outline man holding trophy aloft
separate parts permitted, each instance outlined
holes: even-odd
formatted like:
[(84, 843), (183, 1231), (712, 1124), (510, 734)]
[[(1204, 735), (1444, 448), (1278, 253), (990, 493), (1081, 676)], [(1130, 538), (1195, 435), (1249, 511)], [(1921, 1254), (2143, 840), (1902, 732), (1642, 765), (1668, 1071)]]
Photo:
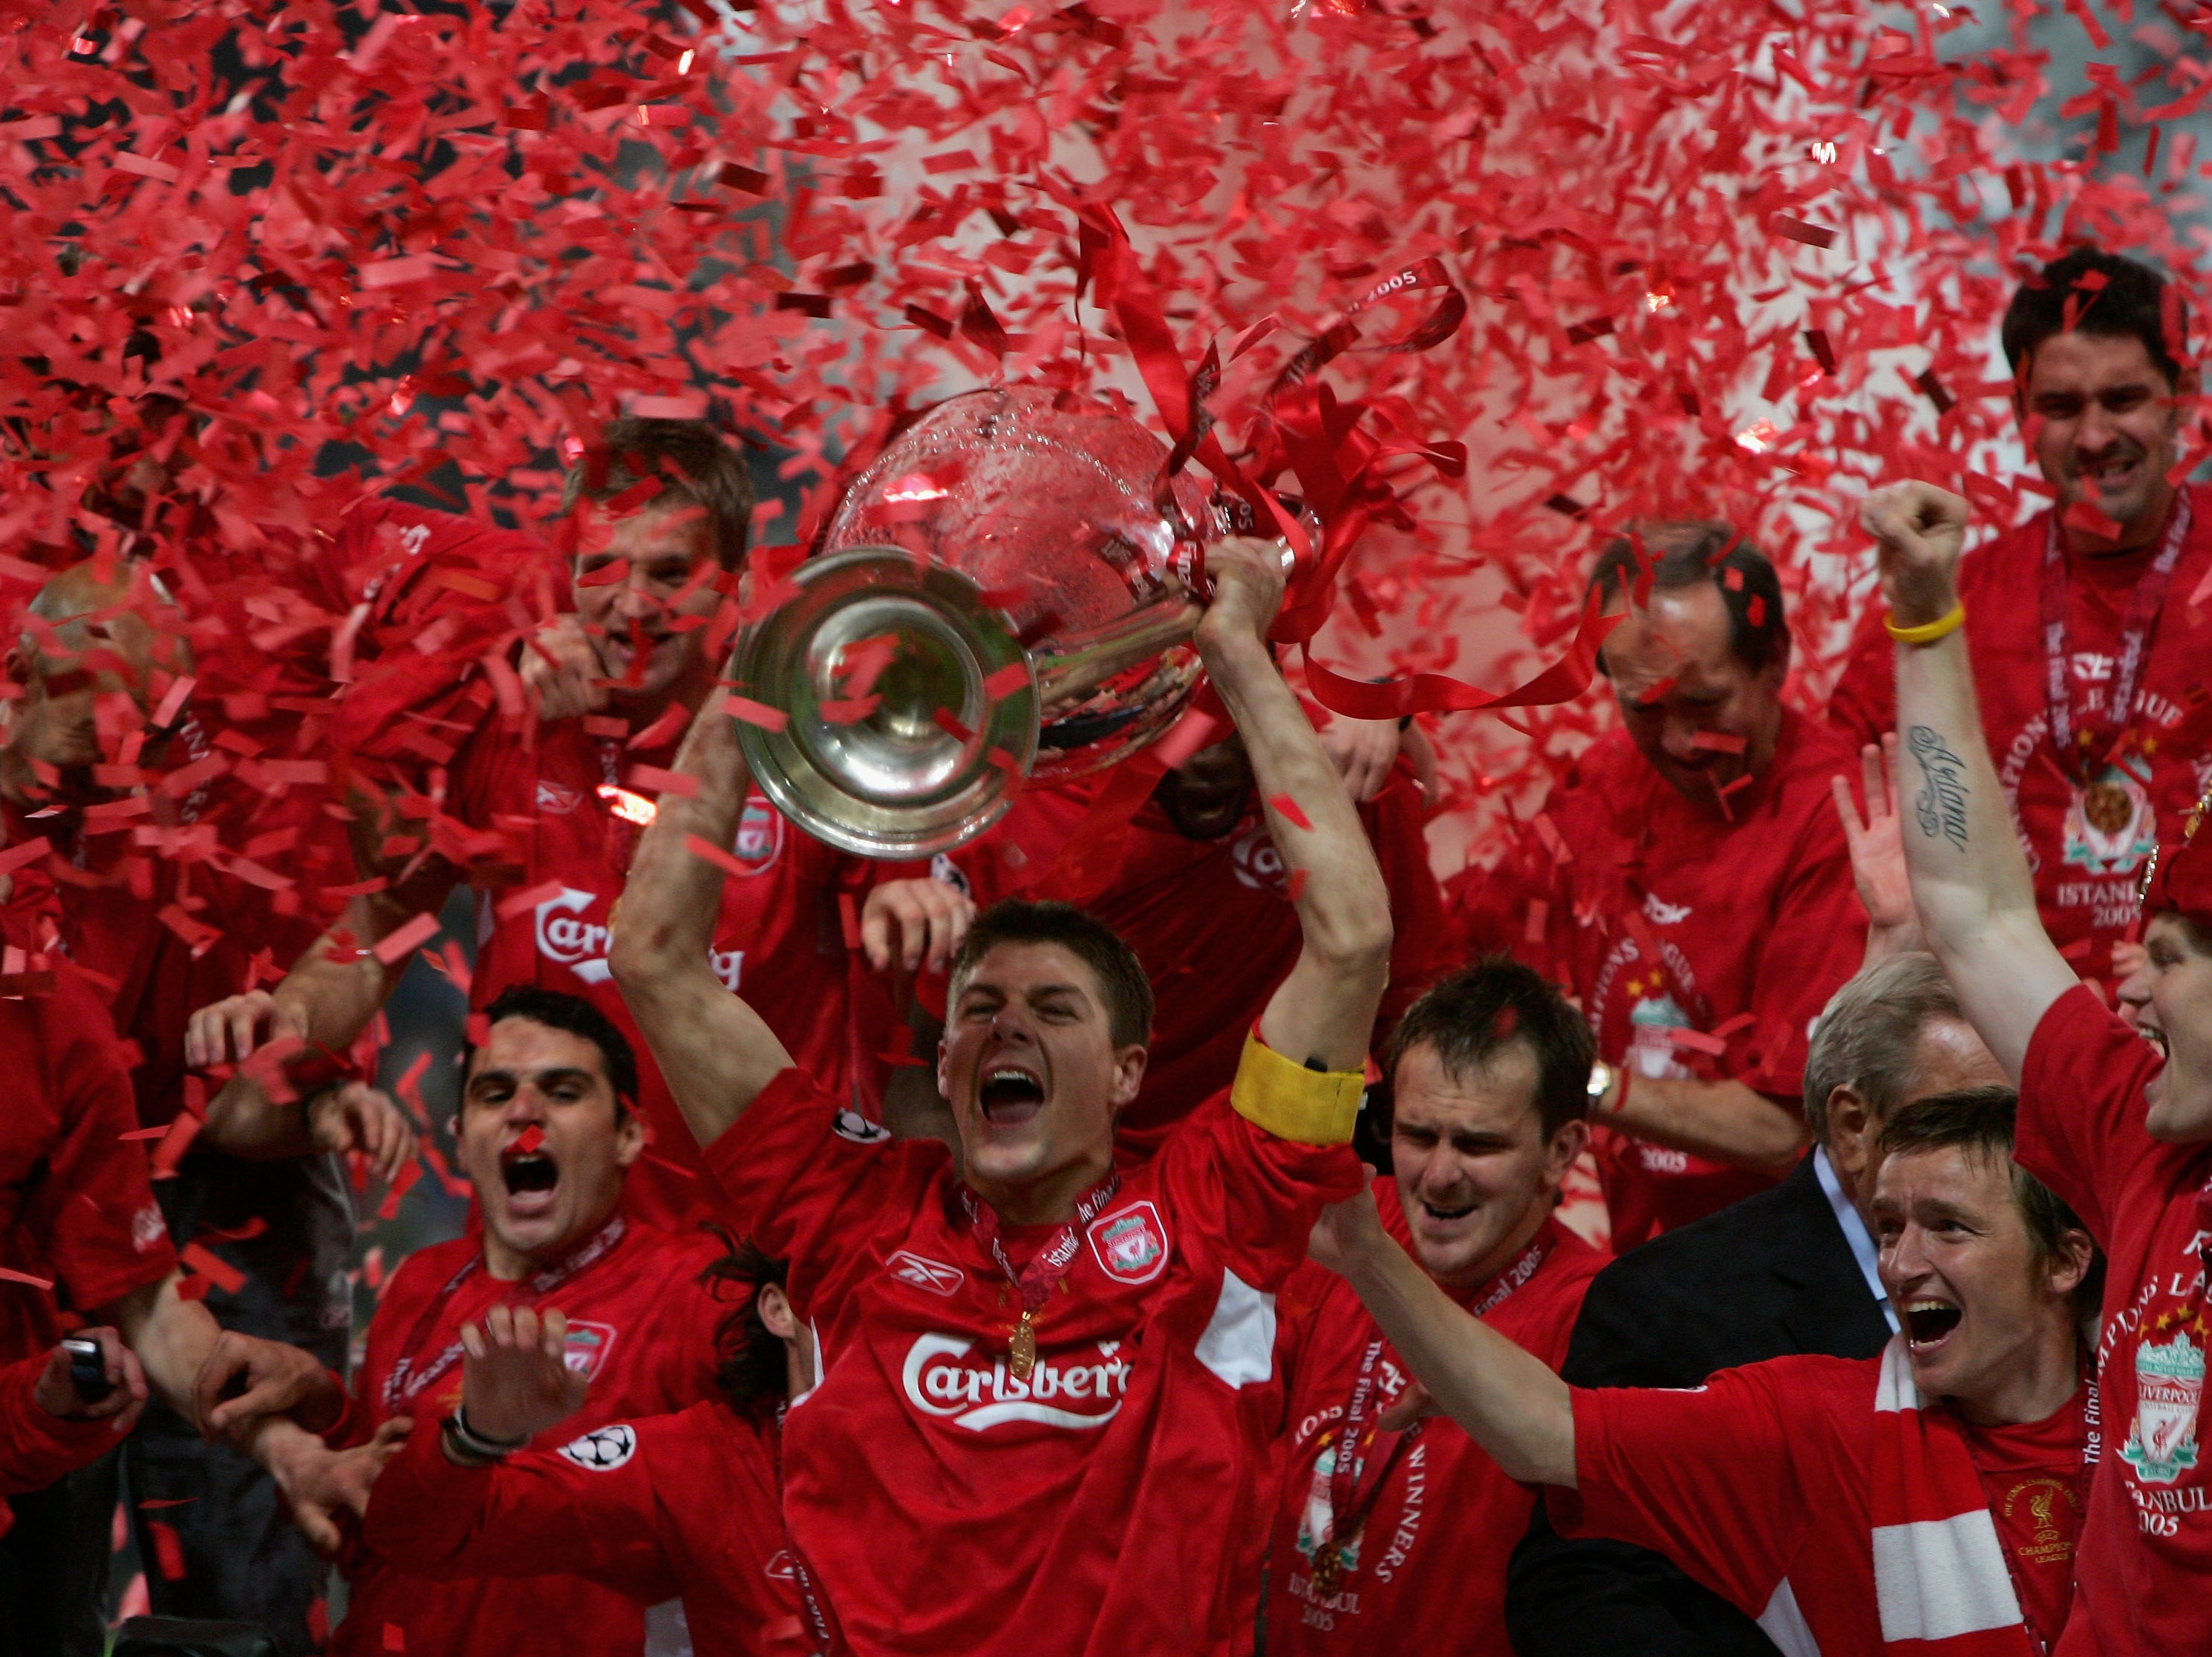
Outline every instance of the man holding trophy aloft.
[[(1114, 1121), (1142, 1088), (1153, 994), (1132, 953), (1109, 930), (1066, 904), (1005, 903), (979, 917), (956, 962), (937, 1079), (955, 1114), (961, 1144), (893, 1140), (795, 1069), (775, 1034), (708, 966), (706, 934), (725, 869), (696, 848), (726, 845), (749, 784), (747, 753), (775, 723), (752, 698), (696, 719), (678, 763), (697, 786), (671, 789), (641, 846), (616, 921), (612, 968), (700, 1144), (725, 1217), (790, 1263), (789, 1295), (817, 1357), (817, 1386), (792, 1406), (785, 1434), (784, 1505), (794, 1551), (823, 1612), (850, 1650), (1226, 1652), (1249, 1622), (1273, 1371), (1273, 1290), (1302, 1259), (1321, 1205), (1358, 1188), (1361, 1170), (1347, 1149), (1392, 940), (1389, 898), (1352, 802), (1265, 640), (1284, 593), (1283, 554), (1274, 543), (1232, 537), (1177, 549), (1191, 574), (1153, 578), (1245, 743), (1294, 891), (1304, 950), (1249, 1035), (1234, 1085), (1188, 1118), (1151, 1163), (1124, 1174), (1113, 1166)], [(994, 606), (941, 566), (914, 561), (911, 583), (873, 582), (836, 646), (878, 651), (865, 696), (882, 697), (811, 749), (884, 761), (902, 738), (927, 744), (913, 713), (936, 693), (939, 731), (993, 729), (1006, 702), (1016, 745), (1054, 709), (1042, 652), (983, 668), (993, 682), (979, 707), (959, 628), (883, 603), (933, 582), (949, 613), (988, 619)], [(780, 623), (771, 616), (738, 647), (740, 692), (761, 689), (744, 665)], [(798, 652), (834, 676), (837, 648)], [(784, 728), (809, 742), (792, 696)], [(1158, 611), (1138, 623), (1158, 652)]]

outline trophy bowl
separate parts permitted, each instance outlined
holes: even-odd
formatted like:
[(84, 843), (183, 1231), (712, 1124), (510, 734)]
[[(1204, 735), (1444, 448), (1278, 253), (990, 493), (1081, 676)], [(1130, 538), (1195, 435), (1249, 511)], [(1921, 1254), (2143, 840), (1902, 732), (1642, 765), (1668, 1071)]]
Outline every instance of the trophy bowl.
[(887, 859), (927, 857), (973, 839), (1004, 813), (1022, 779), (1076, 777), (1121, 760), (1164, 732), (1183, 710), (1201, 672), (1190, 638), (1201, 611), (1188, 584), (1192, 553), (1226, 528), (1198, 483), (1174, 480), (1175, 524), (1155, 501), (1167, 450), (1132, 418), (1085, 399), (1036, 387), (972, 391), (947, 400), (895, 440), (851, 486), (826, 530), (820, 551), (790, 576), (793, 592), (739, 636), (733, 672), (738, 692), (787, 716), (781, 731), (740, 721), (739, 737), (756, 781), (788, 817), (827, 844)]

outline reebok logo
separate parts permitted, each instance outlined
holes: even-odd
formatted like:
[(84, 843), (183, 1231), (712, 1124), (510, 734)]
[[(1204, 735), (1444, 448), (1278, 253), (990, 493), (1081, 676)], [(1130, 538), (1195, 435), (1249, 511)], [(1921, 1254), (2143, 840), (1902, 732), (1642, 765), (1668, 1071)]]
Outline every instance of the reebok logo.
[(962, 1270), (902, 1249), (894, 1253), (885, 1260), (890, 1276), (900, 1281), (945, 1297), (954, 1295), (965, 1279)]
[(917, 1338), (901, 1370), (903, 1387), (911, 1405), (926, 1414), (979, 1434), (1006, 1423), (1024, 1422), (1080, 1429), (1099, 1429), (1118, 1413), (1126, 1393), (1130, 1365), (1117, 1357), (1120, 1342), (1095, 1343), (1101, 1362), (1091, 1363), (1041, 1356), (1027, 1381), (1013, 1379), (1002, 1355), (986, 1363), (969, 1357), (975, 1343), (962, 1337), (930, 1333)]

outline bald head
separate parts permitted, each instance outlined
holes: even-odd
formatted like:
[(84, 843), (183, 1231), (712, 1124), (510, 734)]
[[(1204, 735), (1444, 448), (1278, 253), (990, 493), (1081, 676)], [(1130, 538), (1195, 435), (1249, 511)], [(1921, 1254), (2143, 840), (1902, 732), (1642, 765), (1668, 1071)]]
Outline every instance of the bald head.
[(143, 703), (145, 687), (155, 669), (167, 674), (190, 672), (190, 652), (175, 606), (144, 564), (101, 557), (65, 569), (49, 580), (27, 606), (22, 644), (26, 672), (50, 681), (60, 676), (85, 673), (114, 677), (118, 683), (99, 687), (127, 690)]
[(8, 760), (5, 783), (10, 792), (19, 792), (40, 765), (64, 771), (90, 766), (129, 729), (142, 722), (170, 681), (191, 673), (191, 650), (181, 631), (181, 616), (144, 566), (107, 556), (77, 565), (54, 576), (27, 605), (19, 643), (8, 655), (9, 677), (22, 688), (7, 714), (4, 749)]

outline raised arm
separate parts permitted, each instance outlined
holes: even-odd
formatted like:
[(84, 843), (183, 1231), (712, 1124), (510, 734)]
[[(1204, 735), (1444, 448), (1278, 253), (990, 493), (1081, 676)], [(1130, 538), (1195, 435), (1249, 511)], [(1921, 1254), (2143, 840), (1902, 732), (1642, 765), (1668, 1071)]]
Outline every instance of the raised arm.
[[(195, 1068), (228, 1062), (241, 1063), (264, 1045), (290, 1038), (341, 1053), (360, 1037), (404, 973), (406, 956), (389, 965), (375, 955), (374, 947), (422, 912), (436, 913), (458, 878), (442, 865), (437, 879), (414, 886), (404, 898), (381, 892), (353, 898), (342, 920), (314, 941), (273, 988), (233, 996), (195, 1011), (188, 1023), (185, 1044), (185, 1062)], [(252, 1097), (241, 1097), (228, 1107), (240, 1112), (262, 1108)]]
[(749, 780), (731, 719), (714, 697), (694, 718), (674, 768), (698, 783), (690, 798), (673, 788), (660, 796), (656, 818), (643, 836), (612, 922), (609, 966), (694, 1137), (703, 1148), (727, 1129), (791, 1059), (776, 1035), (744, 1001), (726, 990), (708, 963), (726, 871), (720, 864), (691, 849), (693, 841), (722, 853), (732, 844)]
[[(2019, 1078), (2031, 1035), (2045, 1011), (2078, 980), (2045, 934), (2035, 907), (2033, 879), (1986, 746), (1977, 709), (1965, 630), (1955, 626), (1931, 640), (1899, 639), (1897, 646), (1899, 824), (1915, 906), (1929, 946), (1942, 962), (1967, 1015), (2010, 1077)], [(1862, 507), (1862, 522), (1881, 543), (1881, 582), (1894, 630), (1929, 629), (1959, 609), (1957, 568), (1969, 511), (1964, 500), (1926, 483), (1909, 481), (1875, 492)]]
[(1277, 549), (1270, 543), (1237, 537), (1214, 544), (1206, 555), (1217, 588), (1195, 640), (1212, 681), (1243, 740), (1273, 839), (1287, 870), (1303, 936), (1301, 956), (1262, 1013), (1261, 1035), (1270, 1047), (1297, 1062), (1316, 1060), (1332, 1072), (1361, 1068), (1389, 974), (1392, 929), (1388, 889), (1350, 793), (1269, 652), (1264, 637), (1280, 601), (1284, 582)]
[(1370, 1192), (1326, 1209), (1313, 1234), (1312, 1258), (1345, 1277), (1426, 1393), (1515, 1480), (1573, 1488), (1577, 1485), (1573, 1410), (1571, 1388), (1542, 1362), (1461, 1308), (1382, 1228)]

